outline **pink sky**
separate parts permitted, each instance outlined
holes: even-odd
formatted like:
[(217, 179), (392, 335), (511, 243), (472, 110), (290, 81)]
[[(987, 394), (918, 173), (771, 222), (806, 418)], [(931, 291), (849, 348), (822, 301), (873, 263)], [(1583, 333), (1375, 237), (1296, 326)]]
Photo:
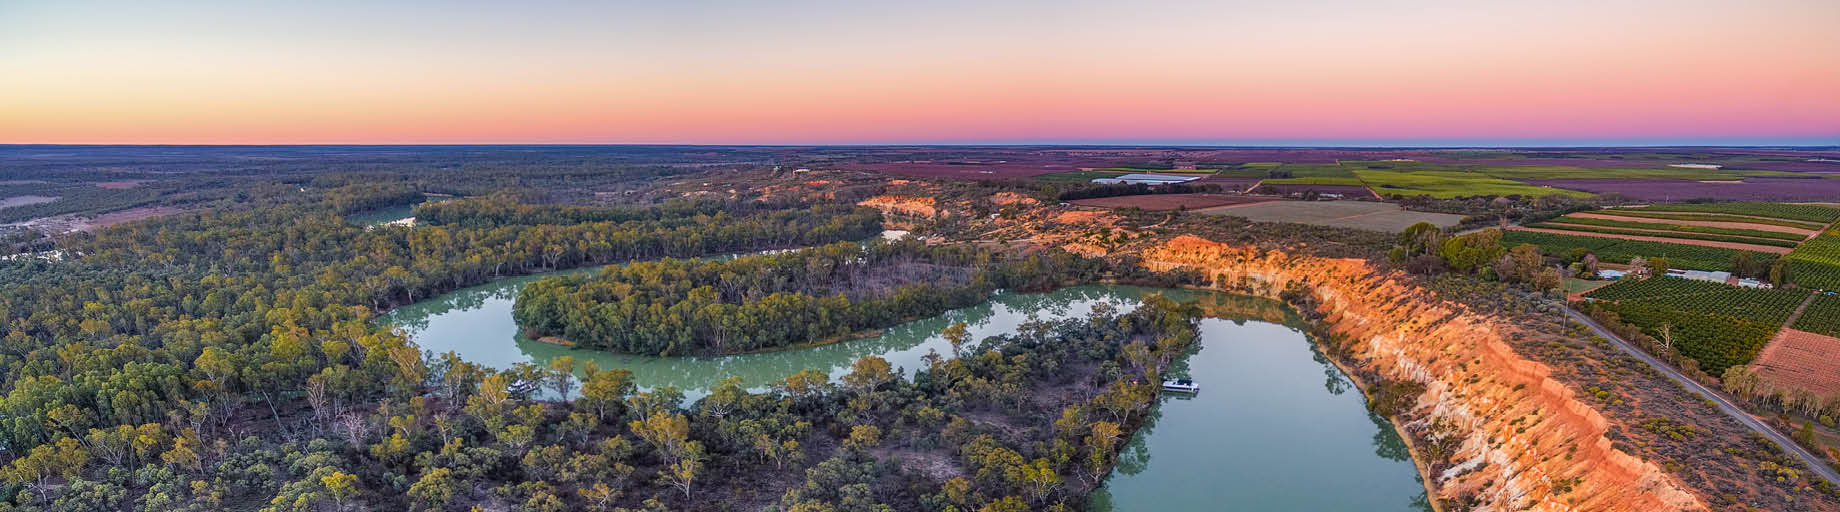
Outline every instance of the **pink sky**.
[(1027, 6), (939, 3), (911, 6), (811, 3), (590, 6), (562, 2), (527, 5), (314, 2), (290, 6), (192, 3), (160, 6), (16, 2), (0, 5), (0, 143), (658, 143), (761, 144), (945, 142), (1380, 140), (1773, 140), (1840, 143), (1840, 1), (1673, 1), (1492, 3), (1456, 2), (1299, 2), (1287, 3), (1065, 2)]

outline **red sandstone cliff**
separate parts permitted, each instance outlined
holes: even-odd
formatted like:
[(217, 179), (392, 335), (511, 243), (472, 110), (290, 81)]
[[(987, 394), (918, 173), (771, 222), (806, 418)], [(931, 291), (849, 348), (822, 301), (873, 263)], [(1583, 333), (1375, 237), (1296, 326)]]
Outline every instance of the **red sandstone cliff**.
[(1273, 297), (1296, 282), (1313, 293), (1336, 334), (1350, 338), (1354, 363), (1387, 379), (1416, 381), (1426, 386), (1413, 407), (1399, 418), (1410, 432), (1436, 430), (1459, 439), (1450, 463), (1431, 477), (1438, 497), (1472, 495), (1480, 499), (1479, 510), (1594, 511), (1704, 510), (1707, 505), (1657, 466), (1612, 447), (1604, 416), (1550, 376), (1551, 368), (1518, 355), (1507, 344), (1497, 320), (1468, 313), (1460, 307), (1429, 298), (1429, 294), (1404, 281), (1377, 273), (1362, 260), (1314, 258), (1228, 245), (1184, 235), (1143, 252), (1144, 264), (1154, 269), (1189, 268), (1199, 270), (1223, 287)]

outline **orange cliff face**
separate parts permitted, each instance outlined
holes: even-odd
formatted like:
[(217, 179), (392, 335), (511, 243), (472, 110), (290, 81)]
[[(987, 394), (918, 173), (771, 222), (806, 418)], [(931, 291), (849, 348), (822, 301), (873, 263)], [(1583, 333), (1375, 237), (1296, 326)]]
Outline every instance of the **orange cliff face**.
[(1378, 272), (1362, 260), (1317, 258), (1229, 245), (1185, 234), (1142, 252), (1144, 265), (1155, 270), (1186, 268), (1200, 271), (1220, 287), (1274, 297), (1295, 283), (1312, 292), (1334, 333), (1350, 340), (1352, 362), (1389, 380), (1422, 382), (1426, 390), (1398, 420), (1416, 437), (1452, 439), (1456, 448), (1447, 460), (1420, 460), (1439, 469), (1431, 475), (1438, 497), (1475, 496), (1482, 510), (1589, 511), (1704, 510), (1706, 504), (1656, 465), (1612, 447), (1605, 416), (1574, 395), (1573, 389), (1550, 377), (1550, 367), (1517, 355), (1507, 343), (1497, 319), (1469, 313), (1461, 307), (1430, 298), (1430, 293), (1402, 280)]
[(929, 218), (939, 215), (940, 211), (937, 207), (937, 201), (930, 197), (891, 195), (880, 195), (860, 201), (858, 205), (874, 208), (880, 210), (886, 214), (912, 217)]

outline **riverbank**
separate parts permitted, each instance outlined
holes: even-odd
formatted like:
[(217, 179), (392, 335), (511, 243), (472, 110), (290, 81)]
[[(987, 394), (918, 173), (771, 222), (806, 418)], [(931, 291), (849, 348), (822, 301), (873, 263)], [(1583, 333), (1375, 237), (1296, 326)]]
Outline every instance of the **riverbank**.
[[(851, 362), (866, 356), (881, 357), (908, 376), (927, 366), (928, 354), (951, 355), (951, 346), (941, 331), (962, 321), (971, 340), (1013, 333), (1037, 321), (1085, 317), (1096, 308), (1122, 312), (1134, 310), (1146, 294), (1159, 293), (1178, 301), (1197, 302), (1222, 317), (1203, 319), (1203, 352), (1182, 362), (1183, 371), (1211, 384), (1203, 398), (1168, 397), (1158, 408), (1161, 419), (1126, 441), (1145, 443), (1121, 456), (1118, 475), (1106, 482), (1121, 493), (1112, 510), (1199, 510), (1219, 505), (1226, 498), (1254, 509), (1345, 510), (1353, 503), (1385, 503), (1387, 510), (1407, 511), (1421, 488), (1399, 448), (1379, 448), (1377, 435), (1395, 436), (1360, 407), (1360, 396), (1334, 394), (1323, 387), (1324, 371), (1333, 367), (1310, 362), (1311, 349), (1279, 301), (1199, 290), (1148, 288), (1117, 285), (1078, 285), (1043, 293), (1001, 292), (985, 303), (884, 329), (881, 336), (790, 351), (715, 357), (646, 357), (565, 348), (521, 338), (509, 314), (516, 287), (508, 283), (504, 288), (477, 288), (401, 310), (392, 319), (434, 353), (454, 351), (467, 360), (502, 368), (521, 363), (542, 364), (564, 355), (605, 367), (629, 370), (641, 391), (670, 385), (683, 392), (685, 404), (695, 403), (726, 377), (740, 377), (750, 390), (765, 391), (768, 384), (808, 368), (837, 380), (850, 372)], [(1200, 480), (1166, 493), (1170, 475)], [(1158, 482), (1128, 491), (1131, 472)], [(1245, 390), (1276, 383), (1286, 391), (1252, 393)], [(1290, 364), (1271, 364), (1261, 357), (1274, 350)], [(1229, 408), (1202, 407), (1210, 398), (1230, 404)], [(1213, 478), (1231, 473), (1230, 483)], [(1348, 492), (1323, 492), (1325, 485)], [(1163, 453), (1152, 463), (1150, 453)]]
[(1706, 504), (1656, 464), (1630, 455), (1608, 439), (1608, 420), (1591, 405), (1579, 400), (1571, 387), (1550, 377), (1553, 369), (1514, 353), (1496, 322), (1435, 299), (1428, 292), (1382, 274), (1362, 260), (1314, 258), (1221, 243), (1183, 235), (1143, 250), (1144, 265), (1154, 270), (1186, 268), (1200, 271), (1222, 289), (1274, 298), (1303, 293), (1312, 300), (1332, 336), (1345, 337), (1352, 368), (1389, 380), (1412, 381), (1426, 386), (1393, 422), (1412, 437), (1435, 436), (1453, 445), (1453, 453), (1435, 460), (1420, 450), (1415, 459), (1427, 466), (1431, 498), (1502, 510), (1669, 510), (1706, 508)]
[[(1406, 446), (1419, 480), (1426, 492), (1428, 506), (1435, 512), (1445, 512), (1443, 501), (1429, 498), (1437, 495), (1437, 491), (1424, 451), (1421, 440), (1413, 436), (1404, 427), (1405, 422), (1396, 416), (1384, 417), (1387, 424)], [(1373, 385), (1351, 366), (1349, 361), (1328, 350), (1330, 340), (1319, 339), (1317, 335), (1308, 335), (1311, 349), (1333, 365), (1361, 391), (1366, 402), (1371, 403), (1375, 398), (1372, 390)], [(1224, 293), (1237, 293), (1214, 284), (1206, 285), (1182, 285), (1183, 289)], [(1321, 320), (1306, 317), (1298, 319), (1305, 327), (1305, 332), (1316, 332), (1316, 327), (1329, 328)], [(1272, 298), (1296, 311), (1313, 310), (1312, 304), (1288, 303)]]

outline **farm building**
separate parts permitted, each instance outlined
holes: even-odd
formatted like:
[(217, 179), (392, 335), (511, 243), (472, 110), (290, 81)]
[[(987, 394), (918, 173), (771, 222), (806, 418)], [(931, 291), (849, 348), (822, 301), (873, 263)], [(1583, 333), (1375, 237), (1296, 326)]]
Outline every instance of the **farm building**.
[(1129, 184), (1160, 185), (1185, 183), (1199, 179), (1199, 176), (1186, 176), (1137, 173), (1105, 178), (1096, 178), (1090, 181), (1100, 184)]
[(1667, 273), (1668, 277), (1673, 277), (1701, 281), (1711, 282), (1723, 284), (1729, 284), (1733, 276), (1730, 272), (1720, 271), (1706, 271), (1692, 270), (1670, 269)]

